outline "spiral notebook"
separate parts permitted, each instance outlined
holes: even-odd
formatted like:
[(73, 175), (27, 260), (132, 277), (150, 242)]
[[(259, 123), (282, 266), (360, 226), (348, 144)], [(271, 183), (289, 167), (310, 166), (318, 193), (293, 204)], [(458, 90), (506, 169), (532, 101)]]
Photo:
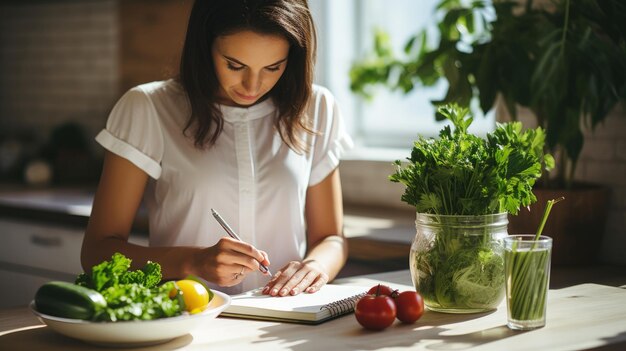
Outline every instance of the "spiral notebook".
[(274, 297), (262, 294), (261, 289), (257, 289), (233, 296), (230, 306), (220, 316), (276, 321), (309, 324), (318, 324), (354, 311), (355, 305), (359, 298), (366, 293), (367, 289), (363, 287), (326, 284), (320, 291), (313, 293), (301, 293), (294, 296)]

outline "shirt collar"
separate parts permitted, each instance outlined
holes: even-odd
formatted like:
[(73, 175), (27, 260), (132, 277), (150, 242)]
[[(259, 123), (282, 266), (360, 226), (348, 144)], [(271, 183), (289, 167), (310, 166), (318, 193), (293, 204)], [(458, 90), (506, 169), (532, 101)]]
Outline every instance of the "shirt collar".
[(244, 122), (265, 117), (272, 114), (275, 109), (275, 105), (271, 97), (257, 104), (247, 107), (237, 107), (218, 104), (218, 107), (222, 113), (224, 120), (229, 123)]

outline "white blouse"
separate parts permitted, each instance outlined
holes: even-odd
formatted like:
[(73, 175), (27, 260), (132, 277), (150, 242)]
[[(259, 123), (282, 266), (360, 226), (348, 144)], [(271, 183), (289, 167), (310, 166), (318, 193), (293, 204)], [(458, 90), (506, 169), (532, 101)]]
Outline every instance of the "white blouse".
[[(105, 128), (96, 136), (96, 140), (106, 149), (130, 161), (150, 176), (144, 196), (149, 215), (150, 246), (213, 246), (221, 237), (228, 236), (209, 212), (214, 207), (243, 240), (268, 253), (271, 270), (275, 271), (293, 260), (302, 260), (306, 251), (306, 229), (304, 213), (307, 188), (320, 182), (338, 166), (341, 154), (352, 146), (352, 141), (344, 127), (341, 115), (332, 94), (324, 87), (313, 86), (313, 96), (307, 110), (313, 121), (313, 127), (319, 134), (304, 137), (312, 146), (308, 154), (299, 155), (290, 149), (281, 139), (274, 126), (275, 106), (270, 98), (248, 108), (220, 106), (225, 121), (223, 130), (213, 147), (203, 150), (195, 148), (192, 139), (182, 134), (190, 111), (189, 102), (181, 85), (173, 80), (141, 85), (130, 90), (117, 102), (110, 114)], [(268, 279), (259, 272), (247, 275), (243, 282), (232, 288), (211, 287), (229, 293), (238, 293), (264, 285)]]

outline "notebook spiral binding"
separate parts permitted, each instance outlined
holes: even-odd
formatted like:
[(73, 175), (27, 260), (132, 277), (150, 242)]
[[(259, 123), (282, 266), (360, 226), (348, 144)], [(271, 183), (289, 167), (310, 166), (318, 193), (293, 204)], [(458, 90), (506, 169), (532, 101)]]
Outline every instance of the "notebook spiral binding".
[(324, 305), (319, 309), (326, 309), (330, 311), (332, 317), (335, 317), (352, 312), (354, 311), (357, 301), (362, 297), (366, 295), (365, 293), (355, 295)]

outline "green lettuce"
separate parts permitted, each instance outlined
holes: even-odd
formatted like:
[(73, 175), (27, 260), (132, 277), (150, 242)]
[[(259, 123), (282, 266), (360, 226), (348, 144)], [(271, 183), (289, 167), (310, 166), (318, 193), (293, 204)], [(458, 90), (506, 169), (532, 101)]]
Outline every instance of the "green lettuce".
[(100, 292), (107, 302), (107, 308), (96, 315), (95, 320), (104, 321), (148, 320), (179, 315), (184, 310), (178, 299), (170, 299), (169, 294), (175, 287), (173, 282), (169, 282), (159, 285), (162, 279), (161, 266), (157, 263), (148, 261), (140, 270), (129, 271), (132, 261), (121, 253), (115, 253), (109, 261), (105, 261), (93, 267), (90, 273), (81, 273), (74, 283)]

